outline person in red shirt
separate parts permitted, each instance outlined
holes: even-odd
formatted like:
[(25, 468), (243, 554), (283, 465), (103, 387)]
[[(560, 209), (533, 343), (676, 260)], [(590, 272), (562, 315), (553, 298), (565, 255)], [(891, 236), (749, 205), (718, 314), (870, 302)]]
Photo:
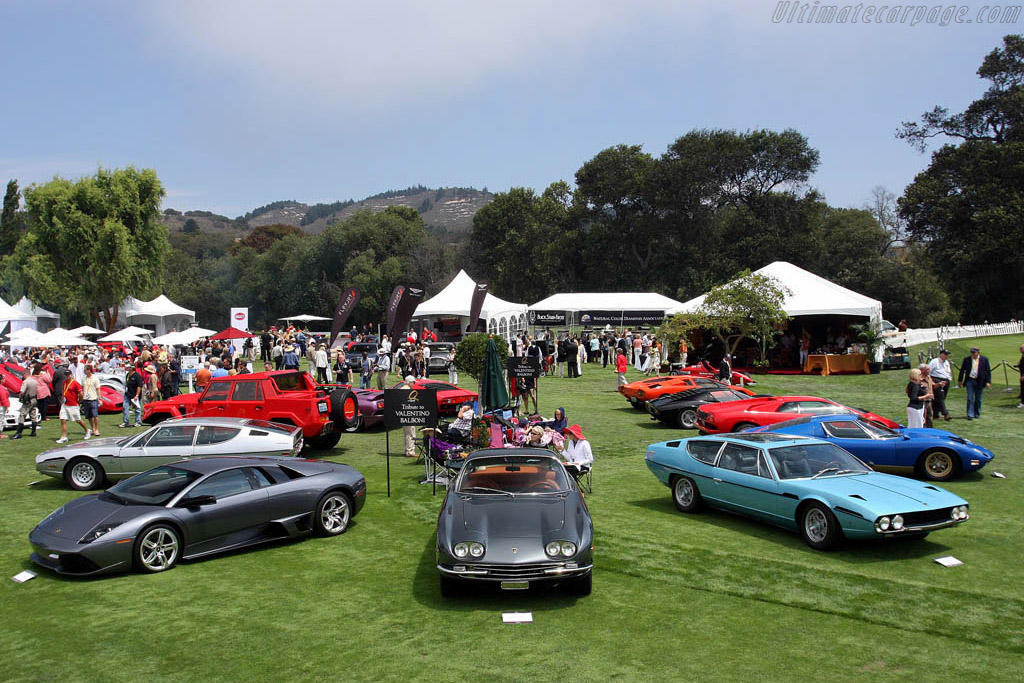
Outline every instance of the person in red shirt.
[(0, 439), (9, 438), (1, 432), (5, 421), (6, 414), (10, 407), (10, 394), (6, 387), (3, 385), (4, 377), (0, 374)]
[(70, 375), (62, 388), (62, 403), (59, 414), (61, 425), (61, 436), (56, 443), (68, 443), (67, 428), (67, 422), (71, 420), (80, 424), (85, 432), (85, 439), (91, 438), (91, 431), (82, 418), (79, 405), (82, 389), (81, 385)]
[(622, 386), (626, 384), (626, 374), (628, 366), (628, 360), (623, 349), (617, 347), (616, 368), (618, 386)]

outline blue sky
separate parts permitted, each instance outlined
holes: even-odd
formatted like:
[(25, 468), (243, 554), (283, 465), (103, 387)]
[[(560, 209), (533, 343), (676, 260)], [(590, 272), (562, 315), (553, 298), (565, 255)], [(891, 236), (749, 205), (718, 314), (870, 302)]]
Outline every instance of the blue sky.
[(902, 120), (915, 119), (938, 103), (958, 112), (986, 87), (975, 73), (983, 58), (1006, 34), (1023, 32), (1024, 16), (1015, 23), (977, 23), (983, 3), (965, 4), (964, 23), (898, 23), (829, 24), (773, 22), (778, 2), (690, 2), (659, 0), (386, 1), (364, 2), (233, 0), (126, 2), (106, 1), (0, 0), (0, 53), (6, 66), (0, 98), (0, 182), (15, 177), (21, 185), (94, 173), (97, 165), (154, 167), (168, 192), (164, 207), (212, 210), (232, 217), (273, 200), (336, 201), (414, 185), (486, 187), (495, 192), (522, 185), (540, 190), (558, 179), (570, 181), (580, 165), (608, 146), (626, 142), (659, 156), (673, 140), (696, 128), (797, 128), (821, 154), (821, 166), (811, 181), (836, 206), (862, 206), (879, 184), (898, 194), (929, 161), (893, 135)]

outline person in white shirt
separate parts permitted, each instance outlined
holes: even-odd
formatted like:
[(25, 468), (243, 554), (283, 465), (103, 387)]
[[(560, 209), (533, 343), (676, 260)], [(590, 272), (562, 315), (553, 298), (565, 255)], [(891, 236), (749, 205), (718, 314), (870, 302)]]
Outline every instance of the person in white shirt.
[(583, 436), (581, 428), (577, 423), (567, 427), (564, 433), (568, 438), (565, 444), (565, 448), (562, 454), (566, 468), (574, 477), (578, 477), (581, 472), (590, 467), (593, 461), (592, 450), (588, 440)]
[(388, 376), (391, 368), (390, 356), (385, 352), (382, 346), (378, 351), (378, 355), (376, 360), (377, 378), (377, 388), (382, 391), (386, 388)]
[(944, 420), (952, 420), (945, 403), (945, 400), (952, 377), (951, 365), (948, 360), (949, 352), (945, 349), (941, 349), (937, 357), (931, 360), (928, 365), (933, 383), (933, 392), (932, 407), (934, 416), (942, 415)]

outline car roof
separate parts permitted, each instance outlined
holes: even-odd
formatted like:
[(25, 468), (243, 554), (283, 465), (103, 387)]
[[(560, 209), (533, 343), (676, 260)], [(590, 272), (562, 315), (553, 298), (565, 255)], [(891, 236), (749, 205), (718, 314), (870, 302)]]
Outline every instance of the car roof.
[(803, 436), (770, 432), (743, 433), (736, 433), (693, 437), (682, 441), (697, 440), (708, 440), (730, 442), (743, 442), (747, 444), (755, 444), (770, 447), (791, 444), (795, 442), (806, 443), (812, 442), (827, 443), (826, 441)]

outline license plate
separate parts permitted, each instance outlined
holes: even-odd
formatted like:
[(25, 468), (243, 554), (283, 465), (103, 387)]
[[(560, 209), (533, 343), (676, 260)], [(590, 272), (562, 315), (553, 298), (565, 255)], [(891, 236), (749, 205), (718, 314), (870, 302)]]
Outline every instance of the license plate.
[(326, 403), (319, 403), (318, 406), (318, 410), (320, 413), (324, 413), (328, 412), (328, 407)]
[(525, 590), (529, 588), (529, 583), (524, 581), (525, 582), (501, 582), (500, 586), (502, 590)]

